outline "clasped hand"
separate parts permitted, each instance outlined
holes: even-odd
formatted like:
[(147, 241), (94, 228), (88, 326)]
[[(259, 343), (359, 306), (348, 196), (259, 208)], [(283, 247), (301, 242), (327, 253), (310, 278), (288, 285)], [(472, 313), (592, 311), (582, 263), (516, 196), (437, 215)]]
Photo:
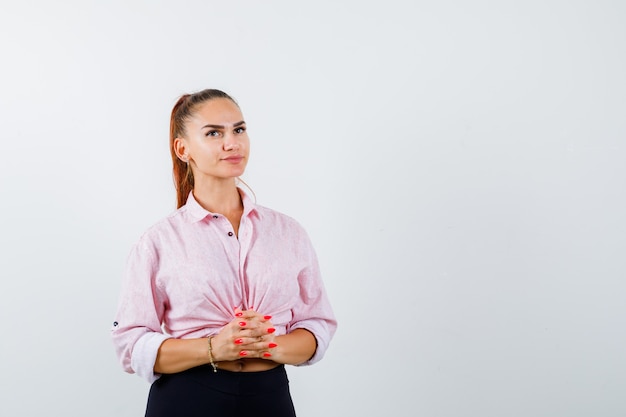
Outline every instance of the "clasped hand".
[(212, 340), (212, 348), (215, 361), (232, 361), (243, 358), (254, 358), (271, 359), (273, 350), (278, 346), (274, 341), (275, 337), (275, 329), (271, 322), (271, 316), (261, 314), (251, 309), (243, 311), (239, 308), (235, 308), (234, 313), (234, 319), (225, 326), (222, 329)]

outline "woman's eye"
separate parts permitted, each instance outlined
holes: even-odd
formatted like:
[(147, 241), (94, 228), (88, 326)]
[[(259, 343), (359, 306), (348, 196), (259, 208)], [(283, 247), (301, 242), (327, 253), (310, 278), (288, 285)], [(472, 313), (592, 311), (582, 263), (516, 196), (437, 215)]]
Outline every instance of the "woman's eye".
[(219, 136), (219, 132), (215, 130), (211, 130), (213, 131), (208, 131), (206, 134), (207, 137), (215, 137)]

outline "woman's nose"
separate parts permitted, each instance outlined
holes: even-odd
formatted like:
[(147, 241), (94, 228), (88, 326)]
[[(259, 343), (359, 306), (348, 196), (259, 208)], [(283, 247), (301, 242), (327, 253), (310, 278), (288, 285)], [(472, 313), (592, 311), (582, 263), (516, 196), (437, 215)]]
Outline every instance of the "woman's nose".
[(224, 146), (224, 150), (228, 151), (232, 150), (236, 150), (239, 148), (239, 144), (237, 140), (232, 135), (228, 135), (225, 137)]

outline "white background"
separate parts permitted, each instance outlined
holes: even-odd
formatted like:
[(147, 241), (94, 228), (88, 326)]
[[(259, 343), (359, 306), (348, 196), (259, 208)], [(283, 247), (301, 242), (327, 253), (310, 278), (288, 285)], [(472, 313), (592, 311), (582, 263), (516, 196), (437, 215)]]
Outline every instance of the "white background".
[(1, 259), (0, 416), (143, 416), (148, 383), (122, 371), (115, 358), (109, 335), (125, 261), (132, 244), (148, 226), (175, 209), (167, 140), (170, 109), (180, 94), (210, 87), (224, 89), (239, 101), (249, 126), (253, 154), (245, 179), (256, 192), (258, 202), (293, 216), (307, 228), (316, 247), (340, 327), (325, 359), (313, 367), (289, 369), (298, 416), (604, 416), (626, 416), (626, 253), (626, 4), (621, 1), (317, 1), (313, 2), (109, 1), (2, 1), (0, 8)]

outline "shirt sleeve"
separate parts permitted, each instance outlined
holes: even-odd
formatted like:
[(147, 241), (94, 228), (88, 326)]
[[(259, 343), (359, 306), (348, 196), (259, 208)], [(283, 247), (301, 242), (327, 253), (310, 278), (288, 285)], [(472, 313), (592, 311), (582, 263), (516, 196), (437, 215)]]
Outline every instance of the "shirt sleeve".
[(149, 382), (154, 382), (161, 375), (154, 373), (154, 366), (158, 350), (163, 341), (171, 337), (163, 333), (161, 325), (165, 308), (165, 297), (155, 284), (155, 277), (158, 264), (157, 257), (153, 250), (141, 242), (134, 247), (129, 256), (127, 263), (118, 307), (112, 329), (112, 338), (116, 353), (124, 370), (129, 373), (135, 373)]
[(315, 336), (317, 346), (314, 355), (307, 361), (297, 366), (310, 365), (320, 361), (323, 357), (337, 328), (337, 323), (323, 283), (316, 254), (307, 236), (304, 255), (306, 260), (305, 266), (298, 275), (299, 297), (293, 308), (293, 318), (287, 329), (288, 332), (301, 328), (308, 330)]

